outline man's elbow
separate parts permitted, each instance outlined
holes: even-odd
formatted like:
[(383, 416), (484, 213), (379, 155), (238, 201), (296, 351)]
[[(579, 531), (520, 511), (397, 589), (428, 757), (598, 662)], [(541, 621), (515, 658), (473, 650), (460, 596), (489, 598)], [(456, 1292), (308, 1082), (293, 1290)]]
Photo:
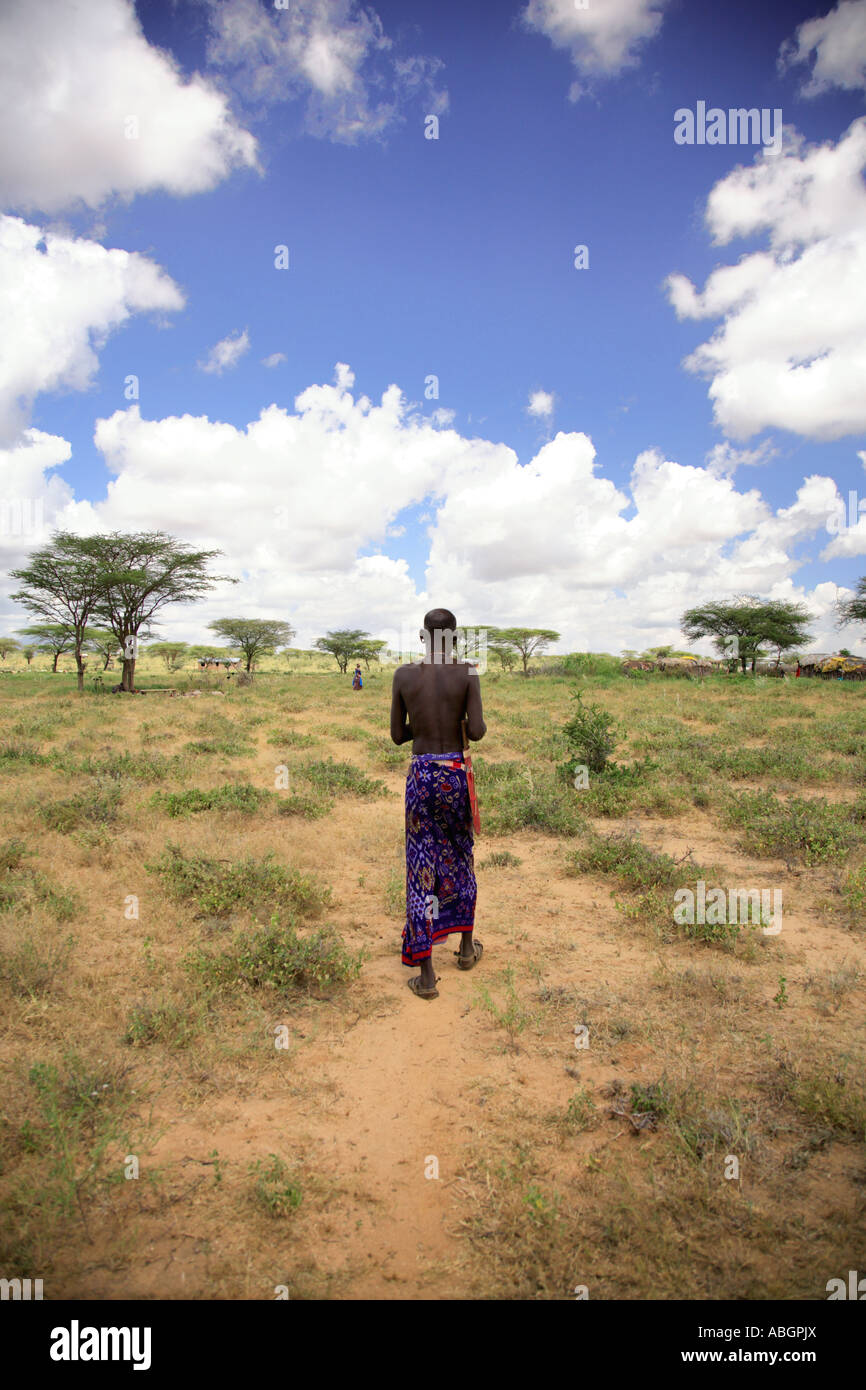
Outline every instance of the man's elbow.
[(486, 723), (481, 719), (477, 724), (470, 721), (467, 722), (467, 728), (468, 736), (471, 741), (478, 742), (483, 738), (487, 730)]

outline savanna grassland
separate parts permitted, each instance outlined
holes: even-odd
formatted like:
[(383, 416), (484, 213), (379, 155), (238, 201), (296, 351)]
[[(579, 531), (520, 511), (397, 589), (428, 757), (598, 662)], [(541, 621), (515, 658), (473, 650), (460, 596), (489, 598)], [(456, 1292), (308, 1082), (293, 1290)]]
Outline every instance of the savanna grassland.
[[(147, 675), (140, 683), (202, 694), (112, 696), (42, 672), (0, 677), (0, 1067), (0, 1273), (43, 1278), (46, 1298), (417, 1298), (571, 1299), (580, 1285), (595, 1299), (826, 1299), (826, 1281), (862, 1266), (866, 1220), (866, 776), (864, 688), (857, 683), (714, 677), (701, 684), (657, 676), (484, 674), (481, 681), (489, 733), (475, 753), (483, 828), (476, 845), (481, 966), (461, 974), (447, 944), (435, 949), (441, 997), (428, 1003), (411, 996), (399, 955), (403, 908), (402, 790), (408, 753), (388, 740), (390, 672), (370, 672), (360, 693), (334, 671), (260, 672), (248, 686), (218, 675)], [(783, 929), (674, 922), (673, 893), (696, 884), (783, 891)], [(565, 734), (577, 686), (621, 725), (612, 769), (575, 788)]]

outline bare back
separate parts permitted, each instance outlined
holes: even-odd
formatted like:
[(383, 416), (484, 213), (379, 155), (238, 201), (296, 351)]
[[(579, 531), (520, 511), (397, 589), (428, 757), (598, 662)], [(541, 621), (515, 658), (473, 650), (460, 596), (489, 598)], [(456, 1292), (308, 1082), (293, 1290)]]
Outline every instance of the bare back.
[(392, 689), (391, 736), (396, 745), (412, 740), (414, 754), (458, 752), (463, 746), (461, 722), (466, 715), (468, 736), (473, 742), (481, 739), (487, 730), (483, 718), (479, 676), (467, 663), (444, 661), (404, 665), (395, 672)]

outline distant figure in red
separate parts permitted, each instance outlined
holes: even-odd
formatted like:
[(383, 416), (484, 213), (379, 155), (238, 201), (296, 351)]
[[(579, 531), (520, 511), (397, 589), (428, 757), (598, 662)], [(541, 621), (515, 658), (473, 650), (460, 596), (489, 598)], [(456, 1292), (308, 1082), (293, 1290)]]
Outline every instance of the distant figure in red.
[(360, 665), (356, 665), (353, 675), (352, 688), (358, 690), (363, 688), (363, 684)]

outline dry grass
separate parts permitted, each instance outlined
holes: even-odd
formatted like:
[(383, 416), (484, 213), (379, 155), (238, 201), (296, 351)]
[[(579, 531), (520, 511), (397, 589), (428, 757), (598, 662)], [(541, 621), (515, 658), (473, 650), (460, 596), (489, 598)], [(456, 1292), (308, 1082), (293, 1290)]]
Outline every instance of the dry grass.
[[(44, 1278), (47, 1297), (273, 1298), (281, 1286), (294, 1298), (569, 1298), (583, 1284), (593, 1298), (824, 1298), (826, 1280), (857, 1266), (863, 1247), (866, 1180), (866, 940), (859, 911), (866, 840), (859, 734), (863, 690), (827, 684), (713, 681), (699, 687), (591, 676), (583, 684), (627, 732), (612, 758), (627, 769), (578, 791), (562, 773), (573, 680), (487, 674), (483, 686), (488, 733), (477, 760), (484, 829), (478, 845), (478, 932), (487, 949), (480, 970), (463, 976), (439, 947), (440, 1000), (425, 1006), (410, 998), (400, 961), (403, 752), (387, 744), (389, 673), (370, 673), (360, 694), (326, 668), (302, 674), (262, 675), (245, 688), (210, 679), (199, 698), (75, 696), (66, 677), (16, 677), (0, 684), (4, 788), (0, 796), (0, 1057), (5, 1098), (0, 1125), (0, 1273)], [(716, 883), (783, 889), (786, 915), (780, 936), (683, 933), (671, 925), (672, 893), (704, 864)]]

